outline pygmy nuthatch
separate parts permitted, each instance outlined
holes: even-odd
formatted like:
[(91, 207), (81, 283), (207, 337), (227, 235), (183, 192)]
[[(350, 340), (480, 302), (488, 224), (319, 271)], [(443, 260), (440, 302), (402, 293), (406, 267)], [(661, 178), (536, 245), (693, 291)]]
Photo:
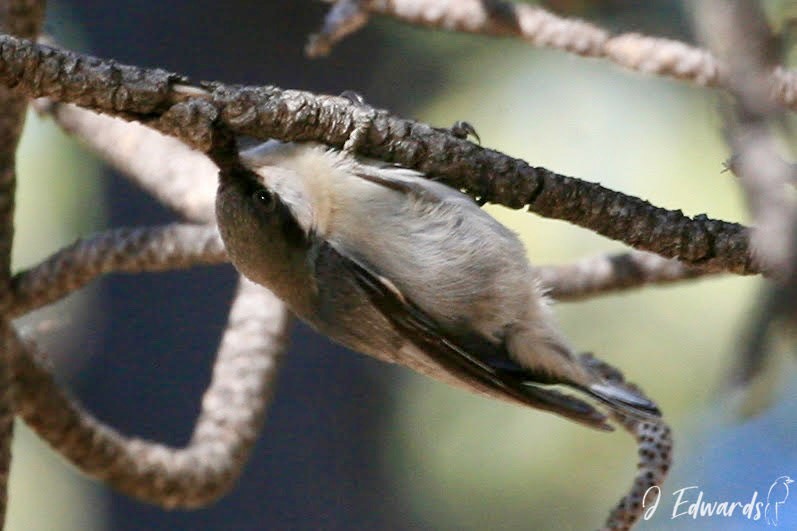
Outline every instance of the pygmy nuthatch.
[(568, 345), (554, 323), (545, 294), (517, 236), (478, 207), (470, 197), (415, 172), (376, 161), (358, 159), (350, 154), (315, 144), (284, 143), (271, 140), (240, 155), (251, 173), (222, 175), (216, 203), (217, 222), (231, 261), (245, 276), (273, 291), (294, 313), (323, 334), (352, 349), (389, 362), (401, 363), (425, 375), (494, 397), (551, 411), (597, 428), (609, 429), (605, 416), (583, 400), (554, 389), (558, 385), (580, 391), (621, 412), (638, 417), (659, 416), (656, 405), (632, 389), (600, 377)]

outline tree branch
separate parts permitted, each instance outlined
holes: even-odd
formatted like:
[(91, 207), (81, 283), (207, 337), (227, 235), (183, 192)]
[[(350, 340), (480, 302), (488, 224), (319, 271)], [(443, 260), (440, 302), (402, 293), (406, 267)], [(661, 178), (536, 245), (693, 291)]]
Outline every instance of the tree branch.
[[(645, 497), (651, 488), (658, 488), (665, 480), (671, 467), (673, 442), (670, 428), (661, 418), (644, 421), (616, 410), (611, 412), (612, 418), (633, 436), (638, 447), (639, 460), (636, 474), (628, 493), (622, 498), (611, 512), (603, 529), (609, 531), (629, 531), (643, 514), (645, 509)], [(581, 359), (583, 366), (587, 367), (595, 374), (619, 387), (623, 387), (644, 396), (640, 389), (635, 384), (625, 381), (623, 374), (619, 370), (589, 354), (582, 354)]]
[(725, 134), (733, 154), (731, 169), (738, 175), (755, 223), (751, 237), (752, 253), (774, 276), (775, 284), (767, 288), (758, 318), (751, 319), (748, 339), (732, 376), (732, 384), (748, 384), (760, 370), (769, 351), (769, 340), (773, 331), (771, 325), (779, 320), (795, 321), (797, 314), (797, 202), (790, 189), (797, 178), (797, 169), (779, 156), (779, 141), (772, 133), (784, 110), (771, 101), (772, 81), (764, 76), (781, 57), (778, 40), (772, 33), (760, 4), (745, 0), (721, 1), (708, 0), (695, 5), (695, 21), (702, 36), (723, 58), (728, 65), (728, 84), (734, 99), (734, 107), (725, 111)]
[(778, 156), (777, 142), (769, 128), (776, 124), (783, 110), (769, 100), (770, 84), (765, 75), (773, 63), (780, 59), (780, 52), (760, 6), (752, 2), (735, 0), (718, 2), (707, 0), (696, 9), (696, 18), (700, 32), (713, 48), (722, 54), (728, 66), (728, 81), (730, 90), (735, 99), (735, 108), (725, 113), (725, 133), (733, 154), (731, 168), (739, 177), (755, 222), (755, 227), (751, 236), (753, 252), (772, 271), (782, 276), (792, 263), (791, 236), (796, 203), (791, 195), (784, 193), (788, 184), (797, 180), (797, 171)]
[[(271, 137), (291, 141), (317, 141), (341, 148), (357, 126), (365, 121), (371, 125), (356, 147), (359, 153), (411, 167), (482, 199), (514, 208), (526, 207), (542, 216), (565, 220), (635, 247), (679, 260), (709, 271), (726, 271), (747, 275), (760, 271), (748, 255), (747, 230), (743, 226), (699, 216), (690, 219), (681, 212), (657, 208), (646, 201), (541, 168), (530, 167), (526, 162), (476, 145), (445, 131), (350, 103), (347, 99), (268, 87), (236, 87), (207, 82), (200, 87), (187, 85), (185, 78), (159, 70), (138, 69), (0, 35), (0, 84), (8, 84), (34, 97), (46, 96), (128, 119), (136, 119), (205, 152), (213, 145), (214, 130), (219, 124), (231, 132), (261, 138)], [(116, 97), (102, 96), (111, 91)]]
[[(625, 33), (616, 35), (592, 23), (574, 18), (561, 17), (538, 6), (497, 0), (339, 0), (334, 2), (319, 33), (311, 36), (306, 51), (310, 57), (326, 55), (333, 45), (366, 24), (370, 14), (387, 16), (409, 24), (436, 29), (500, 37), (519, 38), (534, 46), (554, 49), (586, 57), (604, 58), (628, 70), (691, 82), (701, 86), (731, 89), (727, 75), (728, 65), (708, 51), (676, 40), (648, 36), (637, 33)], [(773, 86), (770, 97), (793, 110), (797, 110), (797, 73), (775, 65), (764, 73)]]
[[(0, 528), (4, 528), (7, 504), (7, 488), (11, 459), (11, 443), (13, 435), (14, 408), (10, 391), (11, 383), (9, 376), (9, 339), (11, 335), (11, 324), (5, 313), (10, 303), (9, 286), (14, 230), (14, 220), (16, 181), (16, 150), (24, 123), (27, 101), (25, 95), (0, 86), (0, 340), (2, 344), (2, 354), (0, 358)], [(9, 0), (0, 4), (0, 31), (28, 38), (35, 38), (39, 32), (44, 16), (45, 0)]]
[(100, 275), (115, 272), (133, 273), (162, 271), (201, 265), (222, 263), (228, 260), (216, 226), (172, 224), (158, 227), (128, 228), (113, 229), (79, 241), (57, 252), (41, 263), (30, 269), (17, 273), (11, 283), (12, 299), (8, 315), (13, 318), (51, 303), (82, 287)]
[(653, 422), (645, 422), (625, 416), (614, 414), (615, 419), (634, 437), (637, 444), (639, 460), (637, 467), (637, 473), (627, 495), (623, 497), (609, 516), (605, 525), (604, 529), (614, 531), (629, 531), (643, 514), (648, 501), (646, 497), (651, 489), (659, 488), (664, 482), (671, 468), (673, 443), (671, 429), (663, 421)]
[(67, 132), (80, 140), (106, 161), (168, 206), (190, 220), (205, 223), (212, 222), (215, 218), (214, 206), (218, 177), (218, 169), (205, 154), (188, 147), (185, 143), (137, 123), (130, 122), (85, 110), (73, 105), (54, 103), (43, 99), (35, 101), (37, 110), (49, 116)]
[[(227, 132), (288, 140), (315, 140), (339, 147), (348, 141), (358, 152), (416, 168), (483, 199), (569, 221), (638, 247), (681, 258), (700, 268), (641, 253), (584, 261), (570, 267), (539, 269), (556, 296), (571, 297), (640, 285), (652, 281), (671, 281), (726, 270), (744, 274), (758, 271), (748, 256), (746, 228), (737, 225), (653, 207), (648, 202), (545, 170), (469, 143), (447, 132), (350, 104), (346, 100), (275, 88), (230, 87), (217, 83), (194, 85), (180, 75), (120, 65), (0, 36), (0, 81), (30, 96), (47, 96), (143, 123), (207, 152)], [(19, 413), (38, 433), (79, 468), (131, 496), (167, 507), (198, 507), (224, 494), (239, 474), (259, 430), (285, 339), (288, 317), (280, 301), (243, 279), (192, 439), (186, 448), (178, 449), (124, 436), (96, 420), (56, 387), (51, 375), (33, 357), (36, 346), (11, 334), (11, 361)], [(152, 271), (226, 259), (214, 227), (174, 225), (161, 228), (111, 231), (73, 245), (12, 279), (13, 310), (18, 315), (63, 296), (101, 274), (113, 271)], [(213, 220), (211, 202), (216, 170), (206, 158), (163, 136), (57, 103), (51, 110), (60, 123), (88, 141), (92, 147), (181, 213), (203, 221)], [(627, 529), (640, 518), (642, 500), (649, 487), (662, 482), (670, 466), (672, 440), (665, 423), (645, 423), (616, 414), (615, 419), (636, 438), (641, 462), (629, 494), (622, 499), (606, 524), (612, 529)], [(607, 379), (623, 382), (620, 373), (595, 360)], [(195, 172), (201, 176), (201, 185), (188, 181)]]
[[(73, 105), (53, 104), (46, 100), (37, 100), (36, 105), (40, 112), (52, 117), (64, 130), (76, 136), (101, 156), (168, 205), (189, 218), (202, 220), (214, 218), (212, 213), (218, 170), (204, 154), (188, 148), (182, 143), (139, 124), (97, 114)], [(676, 282), (711, 274), (705, 270), (687, 266), (678, 261), (643, 252), (633, 252), (623, 254), (603, 255), (581, 259), (573, 264), (542, 266), (536, 268), (552, 297), (559, 300), (579, 300), (613, 291), (632, 289), (648, 285)]]
[(571, 264), (552, 266), (539, 266), (535, 269), (551, 297), (560, 301), (582, 300), (594, 296), (613, 292), (638, 288), (646, 285), (671, 283), (700, 277), (711, 274), (704, 270), (687, 266), (676, 260), (663, 258), (654, 254), (643, 252), (625, 253), (587, 257)]
[(43, 364), (42, 355), (33, 343), (13, 336), (11, 356), (15, 398), (18, 405), (18, 414), (44, 439), (82, 471), (104, 481), (127, 495), (168, 508), (189, 508), (205, 505), (225, 493), (237, 478), (260, 431), (265, 410), (271, 396), (281, 356), (286, 342), (289, 319), (282, 303), (268, 291), (242, 279), (219, 350), (211, 384), (203, 398), (201, 412), (188, 447), (177, 449), (135, 438), (128, 438), (101, 423), (60, 390)]

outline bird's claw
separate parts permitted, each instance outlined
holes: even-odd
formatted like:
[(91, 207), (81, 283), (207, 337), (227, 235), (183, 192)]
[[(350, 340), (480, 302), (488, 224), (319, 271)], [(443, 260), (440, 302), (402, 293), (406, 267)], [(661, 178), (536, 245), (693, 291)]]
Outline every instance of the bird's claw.
[(466, 139), (470, 136), (474, 137), (480, 145), (481, 143), (480, 138), (473, 125), (466, 121), (457, 120), (448, 130), (456, 137), (462, 139)]
[(345, 90), (338, 96), (340, 97), (349, 100), (352, 104), (360, 106), (365, 106), (366, 102), (363, 96), (357, 92), (352, 90)]

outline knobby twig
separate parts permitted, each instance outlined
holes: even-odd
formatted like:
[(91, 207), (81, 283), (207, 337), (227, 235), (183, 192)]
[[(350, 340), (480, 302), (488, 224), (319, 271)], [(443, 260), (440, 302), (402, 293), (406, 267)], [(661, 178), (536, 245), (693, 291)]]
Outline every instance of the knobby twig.
[[(234, 304), (214, 368), (213, 382), (203, 397), (202, 410), (189, 446), (183, 449), (172, 449), (159, 444), (123, 436), (90, 415), (61, 391), (50, 373), (43, 366), (35, 344), (13, 336), (12, 374), (19, 415), (43, 438), (81, 470), (134, 497), (166, 507), (199, 507), (226, 493), (240, 473), (259, 431), (277, 371), (277, 361), (285, 345), (289, 318), (283, 305), (269, 292), (243, 279)], [(174, 224), (161, 227), (111, 230), (69, 246), (29, 270), (18, 273), (13, 279), (11, 312), (16, 316), (62, 297), (104, 273), (155, 271), (226, 261), (226, 255), (215, 225)], [(138, 182), (187, 217), (211, 222), (217, 168), (201, 153), (192, 151), (180, 142), (139, 125), (130, 124), (63, 105), (38, 103), (63, 126), (78, 135), (125, 171), (139, 177)], [(148, 174), (152, 171), (156, 176), (175, 177), (178, 182), (161, 183)]]
[(8, 310), (10, 318), (17, 317), (51, 303), (82, 287), (100, 275), (115, 272), (133, 273), (162, 271), (227, 262), (227, 257), (216, 226), (191, 225), (175, 223), (167, 226), (109, 230), (90, 238), (80, 240), (56, 253), (33, 268), (15, 274), (11, 282), (12, 304)]
[(539, 266), (535, 268), (543, 284), (552, 298), (561, 301), (581, 300), (595, 295), (637, 288), (645, 285), (669, 283), (701, 277), (709, 274), (704, 270), (687, 266), (676, 260), (663, 258), (653, 253), (635, 252), (596, 256), (583, 259), (570, 264), (555, 266)]
[[(0, 356), (0, 528), (4, 527), (7, 504), (7, 488), (11, 459), (10, 449), (13, 432), (14, 409), (10, 391), (9, 366), (9, 339), (11, 335), (11, 324), (5, 312), (10, 303), (9, 284), (11, 265), (11, 252), (13, 244), (16, 179), (16, 149), (24, 122), (27, 98), (5, 86), (0, 88), (0, 339), (2, 352)], [(44, 16), (45, 0), (9, 0), (0, 4), (0, 31), (35, 39), (39, 32)]]
[(639, 460), (637, 467), (637, 473), (628, 494), (623, 497), (609, 516), (604, 529), (608, 531), (625, 531), (630, 530), (643, 514), (646, 503), (645, 497), (650, 493), (652, 489), (660, 488), (667, 476), (671, 466), (673, 448), (672, 431), (663, 421), (655, 422), (645, 422), (625, 416), (615, 415), (615, 420), (621, 424), (634, 438), (637, 443)]
[(725, 133), (733, 154), (730, 167), (739, 177), (755, 222), (751, 238), (753, 253), (778, 277), (783, 277), (792, 262), (791, 235), (796, 202), (785, 192), (788, 186), (797, 176), (792, 166), (779, 157), (775, 139), (770, 132), (770, 126), (776, 126), (782, 110), (768, 99), (769, 83), (763, 74), (780, 59), (780, 52), (760, 6), (753, 2), (745, 1), (715, 2), (711, 0), (698, 5), (696, 16), (701, 33), (713, 48), (722, 54), (729, 67), (728, 76), (730, 90), (735, 100), (735, 108), (725, 113)]
[(12, 336), (11, 366), (18, 413), (38, 434), (82, 471), (104, 481), (127, 495), (168, 508), (202, 506), (224, 494), (238, 477), (259, 432), (265, 409), (271, 397), (275, 377), (287, 339), (287, 331), (290, 319), (282, 303), (268, 291), (242, 279), (219, 350), (210, 386), (203, 398), (201, 412), (188, 447), (177, 449), (135, 438), (128, 438), (99, 422), (57, 387), (34, 343)]
[[(217, 169), (203, 153), (189, 149), (183, 144), (139, 124), (105, 116), (72, 105), (52, 104), (44, 100), (37, 100), (37, 109), (53, 118), (56, 122), (129, 177), (187, 218), (202, 221), (212, 218), (212, 206), (214, 201)], [(643, 252), (633, 252), (621, 254), (597, 256), (583, 259), (571, 264), (538, 267), (537, 271), (552, 298), (562, 301), (580, 300), (593, 296), (655, 284), (668, 283), (695, 278), (710, 274), (706, 270), (687, 266), (678, 261)]]
[(39, 111), (50, 116), (67, 132), (79, 139), (114, 167), (134, 180), (137, 184), (186, 218), (195, 221), (206, 223), (214, 220), (214, 205), (218, 169), (203, 153), (191, 149), (182, 142), (137, 123), (129, 122), (88, 111), (72, 105), (52, 103), (47, 100), (36, 100), (36, 106)]
[[(443, 131), (351, 105), (345, 100), (274, 88), (229, 87), (216, 83), (192, 85), (185, 78), (161, 71), (137, 69), (0, 36), (0, 80), (31, 96), (44, 96), (142, 122), (205, 151), (219, 142), (219, 132), (294, 140), (315, 140), (341, 147), (363, 123), (369, 124), (354, 147), (358, 152), (398, 162), (439, 177), (484, 199), (517, 207), (528, 205), (535, 211), (579, 223), (605, 235), (622, 234), (622, 240), (644, 249), (666, 240), (657, 252), (689, 261), (699, 269), (631, 253), (613, 261), (608, 269), (595, 259), (587, 277), (575, 278), (565, 269), (548, 269), (549, 281), (556, 282), (562, 296), (640, 284), (648, 280), (674, 280), (724, 270), (742, 273), (757, 272), (748, 255), (744, 227), (699, 217), (693, 220), (592, 184), (574, 180), (473, 145)], [(20, 414), (50, 443), (83, 470), (136, 497), (169, 507), (198, 507), (224, 492), (237, 476), (256, 435), (274, 375), (276, 353), (284, 341), (286, 315), (280, 303), (245, 282), (235, 303), (214, 374), (191, 444), (181, 451), (123, 436), (97, 422), (61, 392), (31, 354), (35, 347), (15, 339), (12, 366)], [(216, 234), (208, 227), (176, 226), (133, 233), (111, 232), (61, 251), (38, 267), (17, 276), (13, 285), (21, 310), (52, 301), (103, 272), (114, 270), (149, 270), (224, 259)], [(204, 190), (188, 201), (176, 198), (178, 188), (157, 181), (184, 175), (182, 169), (197, 162), (196, 153), (180, 152), (189, 162), (164, 170), (162, 162), (150, 165), (136, 159), (160, 146), (170, 150), (168, 139), (141, 131), (128, 137), (129, 128), (98, 118), (94, 124), (81, 118), (81, 111), (57, 104), (52, 110), (57, 119), (130, 174), (160, 176), (138, 181), (188, 216), (205, 221), (212, 219)], [(640, 499), (650, 486), (661, 482), (670, 466), (671, 448), (670, 429), (662, 423), (645, 423), (617, 415), (616, 420), (634, 435), (640, 447), (640, 468), (630, 491), (607, 521), (609, 529), (627, 529), (640, 517)], [(189, 243), (180, 231), (192, 231), (203, 238), (197, 247), (182, 247), (151, 255), (163, 240)], [(127, 143), (108, 141), (101, 136), (105, 130), (115, 130)], [(599, 364), (607, 379), (623, 379), (607, 365)], [(271, 323), (267, 341), (256, 335)], [(210, 175), (209, 166), (199, 166), (201, 175)]]
[(188, 86), (185, 78), (159, 70), (142, 69), (93, 58), (0, 35), (0, 84), (10, 85), (32, 97), (46, 96), (128, 119), (136, 119), (205, 152), (212, 146), (215, 128), (220, 125), (232, 133), (262, 138), (270, 137), (291, 141), (317, 141), (341, 148), (365, 115), (369, 116), (371, 127), (356, 147), (359, 153), (411, 167), (482, 199), (514, 208), (524, 207), (543, 216), (562, 219), (643, 250), (674, 258), (709, 271), (726, 271), (742, 274), (760, 272), (748, 254), (747, 231), (743, 226), (698, 216), (690, 219), (681, 212), (657, 208), (646, 201), (606, 189), (599, 185), (563, 176), (468, 142), (446, 131), (354, 105), (346, 99), (267, 87), (232, 87), (217, 83)]
[(797, 176), (795, 168), (780, 157), (777, 140), (772, 132), (784, 110), (769, 99), (772, 81), (764, 75), (781, 59), (777, 38), (773, 35), (760, 5), (748, 0), (719, 1), (710, 0), (696, 4), (695, 18), (700, 34), (728, 65), (728, 87), (734, 99), (734, 107), (725, 111), (725, 133), (733, 154), (730, 168), (738, 175), (755, 222), (751, 238), (752, 253), (772, 273), (776, 283), (767, 290), (759, 318), (750, 320), (751, 331), (732, 378), (734, 384), (746, 384), (759, 372), (768, 351), (768, 339), (772, 332), (770, 325), (780, 319), (794, 320), (795, 314), (794, 298), (797, 292), (797, 200), (788, 191)]
[[(213, 385), (205, 398), (203, 418), (216, 418), (216, 424), (198, 423), (194, 440), (188, 448), (177, 450), (135, 439), (127, 439), (98, 421), (59, 391), (51, 376), (31, 354), (36, 345), (18, 343), (13, 365), (21, 416), (60, 452), (83, 471), (102, 479), (124, 492), (150, 502), (169, 507), (190, 507), (202, 505), (222, 494), (240, 471), (265, 406), (244, 394), (227, 404), (213, 397), (224, 395), (227, 386), (237, 386), (240, 374), (229, 369), (226, 356), (220, 354)], [(63, 249), (37, 266), (14, 276), (15, 315), (54, 301), (103, 273), (153, 271), (226, 260), (215, 226), (173, 224), (165, 227), (111, 230)], [(669, 466), (669, 429), (663, 424), (643, 423), (617, 415), (616, 420), (635, 437), (640, 447), (639, 471), (632, 485), (631, 493), (623, 498), (611, 515), (607, 525), (612, 529), (627, 529), (640, 517), (638, 499), (653, 484), (660, 483)], [(615, 272), (614, 279), (601, 270), (593, 280), (574, 288), (572, 275), (562, 275), (561, 268), (546, 268), (548, 282), (559, 279), (560, 291), (603, 290), (644, 281), (643, 277), (687, 276), (685, 266), (642, 253), (632, 253), (630, 263), (639, 263), (638, 271)], [(121, 168), (131, 172), (146, 171), (147, 165), (128, 164), (127, 159), (141, 155), (129, 145), (139, 145), (139, 135), (147, 142), (172, 142), (161, 135), (154, 136), (145, 128), (108, 119), (99, 121), (91, 112), (70, 109), (71, 117), (79, 122), (84, 118), (98, 127), (76, 129), (82, 136), (86, 130), (92, 138), (101, 138), (106, 127), (118, 132), (129, 142), (106, 144), (101, 153), (117, 160)], [(238, 357), (238, 370), (251, 373), (250, 366), (271, 363), (261, 352)], [(229, 340), (239, 318), (249, 314), (252, 308), (269, 307), (257, 299), (233, 313), (225, 345)], [(231, 427), (233, 434), (249, 434), (230, 440), (230, 414), (229, 404), (243, 421)], [(613, 379), (621, 378), (618, 372), (601, 363), (600, 368)], [(261, 395), (271, 387), (268, 382), (262, 384)], [(614, 263), (621, 264), (626, 260), (619, 257)], [(224, 425), (224, 433), (213, 429)]]
[[(659, 486), (665, 481), (671, 466), (673, 444), (671, 430), (667, 424), (661, 419), (646, 421), (631, 417), (618, 411), (612, 411), (612, 418), (634, 437), (638, 447), (639, 460), (636, 474), (628, 493), (622, 498), (611, 512), (603, 529), (607, 531), (629, 531), (643, 514), (645, 497), (652, 488)], [(580, 357), (584, 365), (606, 380), (641, 394), (641, 390), (634, 383), (626, 382), (621, 372), (610, 365), (587, 353)]]
[[(328, 53), (334, 44), (365, 25), (370, 14), (387, 16), (409, 24), (437, 29), (500, 37), (519, 38), (534, 46), (555, 49), (587, 57), (606, 59), (628, 70), (686, 81), (703, 86), (719, 88), (732, 88), (727, 75), (728, 65), (709, 51), (670, 39), (653, 37), (635, 33), (612, 35), (609, 31), (589, 22), (573, 18), (560, 17), (538, 6), (497, 0), (339, 0), (334, 2), (319, 33), (312, 36), (306, 48), (308, 56), (315, 57)], [(774, 65), (764, 72), (764, 78), (770, 81), (769, 97), (793, 110), (797, 110), (797, 73)]]

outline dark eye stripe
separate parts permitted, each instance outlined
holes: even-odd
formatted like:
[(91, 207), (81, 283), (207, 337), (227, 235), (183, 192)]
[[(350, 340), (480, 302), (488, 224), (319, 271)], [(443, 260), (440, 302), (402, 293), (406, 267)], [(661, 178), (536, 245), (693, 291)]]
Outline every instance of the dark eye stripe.
[(252, 193), (253, 200), (259, 209), (267, 213), (271, 213), (276, 209), (277, 201), (273, 193), (264, 188), (259, 188)]
[(308, 234), (302, 229), (290, 210), (281, 200), (279, 196), (261, 185), (253, 183), (253, 187), (248, 192), (254, 209), (261, 214), (260, 222), (273, 227), (275, 226), (279, 227), (285, 240), (292, 245), (307, 245)]

